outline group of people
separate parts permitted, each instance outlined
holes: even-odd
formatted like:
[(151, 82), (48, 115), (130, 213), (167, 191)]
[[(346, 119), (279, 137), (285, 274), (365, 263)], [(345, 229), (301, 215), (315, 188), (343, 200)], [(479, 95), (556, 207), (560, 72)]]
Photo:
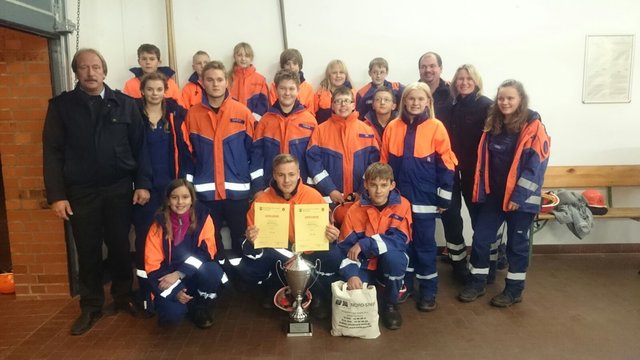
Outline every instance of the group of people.
[[(173, 70), (160, 66), (160, 50), (149, 43), (138, 48), (139, 68), (130, 69), (136, 75), (125, 84), (124, 93), (106, 86), (107, 63), (96, 49), (80, 49), (70, 64), (78, 82), (74, 89), (51, 99), (43, 131), (45, 184), (49, 203), (57, 216), (70, 222), (78, 255), (81, 313), (70, 329), (73, 335), (85, 334), (104, 313), (102, 242), (107, 246), (113, 311), (126, 311), (135, 316), (157, 316), (161, 325), (171, 324), (188, 315), (200, 329), (213, 326), (212, 308), (226, 282), (260, 287), (267, 308), (279, 287), (276, 263), (290, 258), (295, 250), (294, 206), (329, 203), (335, 211), (325, 231), (329, 251), (304, 252), (305, 259), (322, 261), (317, 284), (312, 287), (311, 314), (322, 319), (330, 314), (331, 283), (342, 278), (351, 290), (361, 288), (365, 282), (383, 286), (380, 313), (385, 327), (398, 330), (403, 322), (397, 305), (413, 295), (418, 311), (435, 311), (438, 286), (435, 232), (436, 218), (442, 218), (449, 255), (456, 279), (464, 285), (458, 297), (463, 303), (477, 300), (496, 277), (492, 261), (498, 229), (506, 222), (508, 271), (504, 290), (490, 301), (493, 306), (506, 307), (521, 301), (528, 262), (528, 229), (540, 205), (540, 192), (549, 155), (549, 139), (537, 113), (528, 109), (528, 98), (521, 83), (509, 79), (500, 85), (494, 102), (482, 95), (482, 80), (473, 65), (459, 66), (450, 84), (441, 78), (442, 61), (438, 53), (426, 52), (418, 61), (420, 80), (407, 86), (386, 80), (388, 62), (377, 57), (368, 65), (372, 82), (356, 92), (351, 86), (345, 64), (340, 59), (330, 62), (319, 92), (304, 80), (301, 52), (289, 48), (280, 55), (280, 68), (269, 87), (252, 64), (253, 52), (249, 44), (239, 43), (234, 50), (234, 66), (230, 71), (200, 50), (193, 57), (193, 74), (181, 92), (171, 77)], [(290, 203), (289, 247), (281, 249), (253, 247), (261, 231), (255, 224), (255, 203)], [(462, 232), (461, 201), (464, 197), (474, 233), (469, 261)], [(132, 223), (135, 229), (137, 296), (133, 295), (128, 233)], [(231, 249), (223, 249), (220, 231), (224, 225), (230, 229)]]

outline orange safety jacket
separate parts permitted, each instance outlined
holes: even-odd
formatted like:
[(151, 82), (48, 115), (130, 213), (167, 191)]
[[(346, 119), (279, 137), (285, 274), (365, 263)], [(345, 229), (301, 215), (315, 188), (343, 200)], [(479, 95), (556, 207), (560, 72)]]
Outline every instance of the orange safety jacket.
[(254, 139), (251, 156), (251, 168), (252, 188), (257, 191), (266, 188), (272, 179), (272, 161), (278, 154), (285, 153), (291, 154), (299, 160), (301, 179), (305, 182), (308, 178), (308, 172), (305, 154), (311, 135), (318, 125), (314, 117), (297, 101), (292, 111), (285, 117), (277, 104), (268, 111), (256, 125), (254, 135)]
[[(157, 71), (163, 73), (167, 77), (168, 83), (168, 87), (165, 92), (164, 97), (167, 98), (171, 98), (175, 100), (183, 107), (185, 106), (178, 86), (172, 77), (175, 72), (170, 67), (159, 67)], [(144, 75), (140, 67), (134, 67), (129, 70), (136, 76), (127, 81), (124, 86), (123, 92), (128, 95), (134, 98), (142, 98), (142, 94), (140, 88), (141, 84), (140, 79)]]
[(353, 112), (345, 119), (335, 114), (313, 132), (306, 155), (309, 172), (318, 189), (329, 203), (329, 195), (332, 191), (337, 190), (345, 195), (355, 192), (361, 192), (362, 188), (364, 172), (370, 164), (379, 160), (380, 156), (380, 149), (375, 137), (375, 130), (358, 119), (358, 112)]
[[(177, 247), (166, 237), (166, 227), (173, 225), (165, 223), (164, 214), (158, 214), (147, 235), (145, 247), (145, 270), (155, 294), (162, 294), (163, 290), (158, 289), (159, 278), (175, 271), (179, 271), (187, 277), (192, 276), (204, 262), (213, 261), (217, 252), (215, 237), (215, 227), (206, 207), (196, 203), (196, 226), (193, 232), (187, 232), (182, 242)], [(171, 294), (176, 294), (178, 291), (172, 289)], [(184, 283), (177, 285), (184, 288)], [(175, 253), (176, 248), (180, 250)]]
[[(288, 239), (290, 244), (295, 244), (295, 227), (294, 212), (296, 204), (324, 204), (325, 202), (320, 193), (311, 187), (304, 184), (299, 179), (297, 187), (292, 197), (288, 200), (283, 197), (282, 193), (273, 182), (270, 187), (257, 197), (252, 203), (247, 215), (247, 225), (251, 226), (255, 225), (255, 209), (256, 203), (285, 204), (289, 204), (290, 206), (289, 232)], [(328, 213), (326, 217), (330, 217)]]
[(188, 111), (183, 126), (184, 139), (193, 158), (192, 168), (186, 170), (186, 179), (192, 182), (200, 200), (208, 201), (230, 199), (237, 200), (248, 199), (250, 194), (250, 178), (249, 165), (254, 125), (254, 117), (246, 106), (229, 97), (228, 93), (217, 112), (209, 105), (207, 97), (203, 97), (203, 103), (192, 106)]
[(381, 155), (381, 162), (388, 163), (393, 169), (398, 190), (411, 202), (414, 218), (428, 219), (437, 217), (438, 208), (448, 208), (451, 202), (454, 170), (458, 160), (452, 150), (447, 132), (442, 122), (423, 113), (416, 118), (411, 124), (407, 118), (398, 118), (390, 122), (385, 129), (383, 135)]
[(268, 99), (268, 92), (265, 77), (256, 71), (256, 68), (251, 64), (248, 68), (243, 68), (239, 66), (235, 66), (233, 72), (233, 81), (229, 88), (230, 95), (235, 99), (249, 108), (257, 119), (260, 120), (261, 116), (266, 112), (269, 106)]
[(400, 195), (399, 190), (395, 189), (390, 192), (387, 205), (381, 211), (371, 203), (367, 191), (363, 192), (362, 197), (348, 210), (341, 228), (338, 246), (345, 255), (356, 243), (360, 245), (361, 251), (358, 262), (345, 257), (340, 266), (340, 272), (344, 279), (348, 279), (353, 276), (358, 276), (359, 269), (375, 270), (377, 266), (377, 257), (391, 250), (406, 251), (407, 244), (411, 241), (411, 231), (412, 217), (411, 206), (408, 200)]
[[(332, 94), (329, 89), (321, 88), (316, 93), (314, 99), (315, 116), (319, 124), (324, 122), (331, 117), (332, 113)], [(356, 92), (348, 81), (345, 81), (344, 86), (352, 90), (354, 100), (356, 97)]]
[[(312, 86), (309, 82), (305, 81), (304, 76), (302, 71), (299, 72), (300, 78), (300, 85), (298, 91), (298, 99), (302, 105), (304, 105), (315, 118), (314, 90)], [(276, 85), (274, 82), (272, 82), (269, 89), (269, 105), (273, 106), (278, 99)]]
[[(541, 193), (545, 174), (550, 154), (550, 139), (538, 113), (529, 109), (529, 116), (526, 124), (520, 132), (513, 160), (508, 175), (503, 203), (503, 211), (508, 211), (508, 202), (513, 202), (519, 205), (518, 211), (533, 213), (538, 213), (541, 205)], [(473, 198), (473, 202), (484, 202), (487, 195), (491, 193), (490, 182), (489, 150), (488, 146), (490, 133), (486, 132), (482, 136), (478, 150), (478, 159), (475, 176)]]
[(204, 89), (202, 84), (200, 81), (196, 72), (195, 72), (190, 76), (189, 80), (182, 90), (182, 97), (184, 105), (187, 109), (194, 105), (202, 102), (202, 98), (204, 93)]
[[(369, 111), (373, 111), (373, 106), (374, 95), (377, 89), (372, 82), (370, 82), (358, 90), (356, 97), (356, 111), (358, 111), (360, 115), (360, 119), (363, 120)], [(404, 87), (401, 83), (397, 82), (391, 82), (384, 80), (383, 84), (379, 86), (384, 86), (392, 91), (396, 100), (396, 104), (400, 104), (401, 97)]]

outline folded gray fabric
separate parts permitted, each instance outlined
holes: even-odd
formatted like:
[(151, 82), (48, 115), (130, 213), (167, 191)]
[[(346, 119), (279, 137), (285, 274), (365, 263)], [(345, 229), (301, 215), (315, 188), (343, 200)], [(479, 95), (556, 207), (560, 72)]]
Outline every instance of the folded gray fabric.
[(559, 223), (566, 224), (569, 229), (574, 235), (580, 239), (582, 239), (590, 233), (593, 225), (593, 216), (587, 205), (587, 203), (580, 193), (566, 190), (559, 190), (556, 194), (560, 200), (560, 202), (556, 209), (552, 212)]

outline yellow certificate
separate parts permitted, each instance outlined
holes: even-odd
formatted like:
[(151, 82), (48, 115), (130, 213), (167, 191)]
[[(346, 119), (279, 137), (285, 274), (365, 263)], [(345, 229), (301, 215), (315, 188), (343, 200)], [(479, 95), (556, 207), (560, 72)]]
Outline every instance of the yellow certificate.
[(325, 235), (326, 231), (326, 227), (329, 223), (329, 206), (326, 204), (298, 204), (294, 205), (295, 241), (295, 252), (308, 251), (329, 250), (329, 243)]
[(254, 203), (255, 219), (255, 226), (260, 230), (254, 244), (254, 248), (288, 248), (289, 221), (290, 215), (290, 204), (259, 203)]

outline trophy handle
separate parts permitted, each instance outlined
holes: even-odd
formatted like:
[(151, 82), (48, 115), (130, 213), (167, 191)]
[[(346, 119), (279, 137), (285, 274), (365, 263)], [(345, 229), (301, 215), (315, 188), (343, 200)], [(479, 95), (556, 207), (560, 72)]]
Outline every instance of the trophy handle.
[(279, 269), (283, 271), (284, 271), (284, 268), (282, 264), (282, 261), (278, 259), (276, 262), (276, 269), (275, 271), (278, 278), (282, 284), (283, 285), (286, 287), (288, 285), (283, 280), (280, 274), (280, 273)]
[(320, 275), (317, 274), (317, 271), (320, 269), (321, 263), (320, 259), (316, 259), (314, 267), (314, 273), (315, 275), (313, 281), (308, 287), (309, 288), (310, 288), (316, 283), (318, 278)]

